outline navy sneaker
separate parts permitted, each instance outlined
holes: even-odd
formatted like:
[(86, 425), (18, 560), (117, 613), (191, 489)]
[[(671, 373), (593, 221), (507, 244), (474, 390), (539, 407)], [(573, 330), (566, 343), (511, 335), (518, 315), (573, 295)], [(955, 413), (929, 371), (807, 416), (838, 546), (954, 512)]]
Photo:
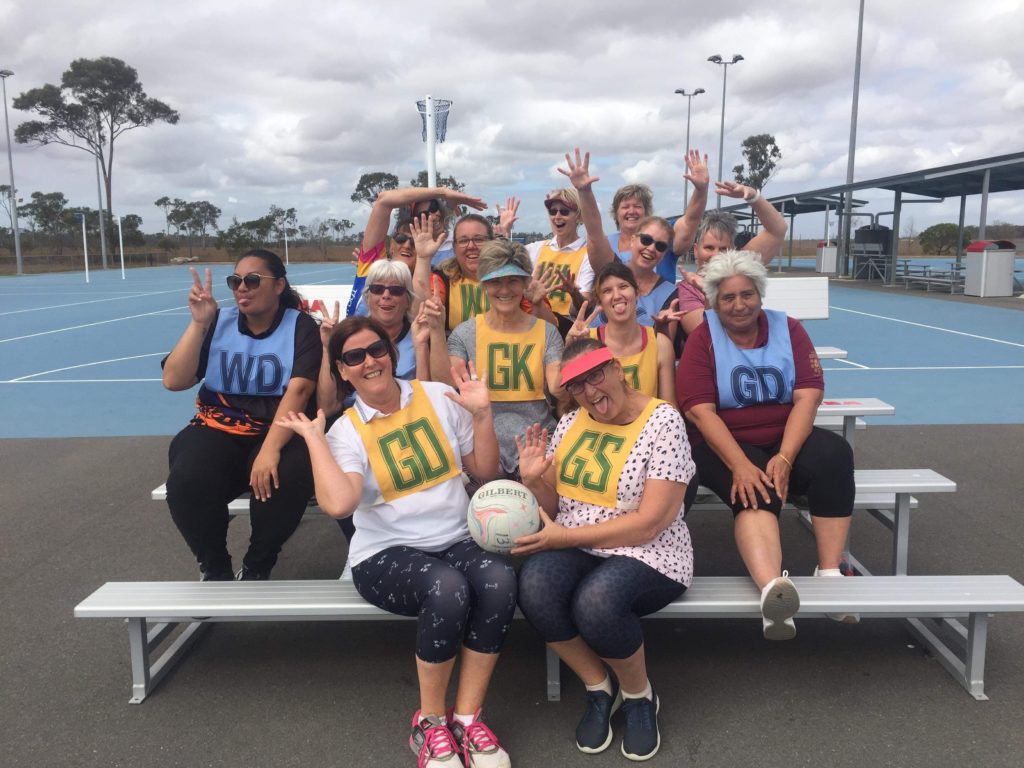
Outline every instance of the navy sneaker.
[(223, 581), (231, 581), (235, 578), (230, 566), (218, 568), (216, 567), (210, 567), (205, 569), (201, 567), (200, 572), (200, 582)]
[(603, 752), (610, 744), (613, 736), (610, 719), (623, 703), (618, 684), (612, 681), (613, 691), (611, 695), (603, 691), (587, 691), (587, 708), (576, 729), (576, 745), (581, 752), (593, 754)]
[(235, 580), (240, 581), (260, 581), (269, 580), (270, 575), (270, 571), (262, 571), (251, 569), (247, 566), (243, 565), (242, 567), (235, 576)]
[(625, 720), (624, 734), (621, 749), (623, 755), (630, 760), (639, 761), (648, 760), (656, 754), (660, 746), (660, 734), (658, 728), (657, 717), (661, 702), (652, 688), (652, 698), (623, 699), (622, 709)]

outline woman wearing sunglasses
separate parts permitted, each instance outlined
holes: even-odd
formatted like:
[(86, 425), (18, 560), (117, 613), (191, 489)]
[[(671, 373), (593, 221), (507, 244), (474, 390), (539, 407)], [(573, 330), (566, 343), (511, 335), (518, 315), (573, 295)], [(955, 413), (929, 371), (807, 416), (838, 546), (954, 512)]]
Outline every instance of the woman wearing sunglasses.
[(556, 326), (530, 314), (522, 308), (524, 293), (531, 281), (531, 264), (524, 246), (502, 238), (487, 242), (480, 253), (478, 272), (490, 304), (488, 310), (460, 324), (448, 338), (448, 360), (441, 361), (432, 344), (432, 372), (434, 380), (447, 380), (451, 369), (465, 370), (467, 365), (474, 365), (486, 382), (490, 394), (501, 452), (501, 469), (504, 476), (514, 478), (518, 477), (518, 456), (514, 436), (523, 435), (530, 424), (554, 425), (547, 397), (557, 400), (562, 395), (558, 374), (558, 364), (564, 345)]
[[(648, 216), (637, 220), (634, 233), (630, 237), (630, 257), (628, 263), (638, 286), (636, 317), (640, 325), (657, 326), (672, 339), (675, 334), (676, 315), (675, 310), (676, 286), (657, 273), (657, 266), (669, 249), (675, 235), (673, 226), (664, 219), (656, 216)], [(599, 269), (616, 258), (602, 227), (600, 213), (591, 185), (600, 179), (589, 175), (589, 152), (583, 160), (577, 148), (574, 161), (567, 152), (565, 156), (569, 168), (558, 170), (568, 177), (580, 195), (582, 219), (587, 233), (587, 247), (590, 260), (595, 269)]]
[[(630, 268), (617, 260), (613, 260), (599, 271), (594, 283), (593, 295), (596, 307), (588, 316), (589, 303), (585, 301), (566, 338), (566, 345), (586, 336), (598, 339), (605, 344), (620, 363), (627, 381), (635, 390), (675, 405), (675, 355), (671, 341), (664, 334), (656, 333), (653, 327), (641, 325), (637, 320), (636, 303), (639, 290), (636, 278)], [(602, 314), (608, 322), (597, 327), (590, 326)]]
[(304, 412), (314, 391), (321, 355), (316, 322), (299, 310), (299, 295), (289, 286), (284, 265), (276, 254), (259, 248), (248, 252), (237, 262), (227, 280), (236, 305), (221, 309), (213, 297), (211, 271), (207, 269), (204, 283), (192, 268), (194, 283), (188, 298), (191, 320), (184, 334), (163, 362), (163, 384), (171, 391), (185, 390), (202, 381), (197, 397), (197, 415), (173, 440), (170, 447), (167, 501), (174, 522), (199, 563), (202, 581), (231, 580), (234, 576), (226, 541), (229, 520), (227, 503), (249, 488), (252, 533), (249, 547), (237, 576), (241, 580), (267, 580), (283, 545), (298, 525), (314, 489), (306, 445), (289, 430), (273, 424), (276, 418), (291, 411)]
[(405, 261), (413, 260), (410, 270), (414, 272), (415, 256), (409, 257), (409, 250), (415, 248), (408, 228), (411, 221), (423, 215), (427, 215), (434, 235), (442, 236), (441, 244), (445, 239), (449, 223), (455, 210), (464, 205), (477, 210), (486, 209), (486, 205), (481, 199), (446, 188), (431, 188), (410, 187), (382, 191), (374, 201), (357, 254), (357, 273), (353, 283), (353, 288), (345, 316), (356, 314), (368, 270), (373, 263), (387, 256), (385, 241), (392, 212), (399, 211), (392, 239), (392, 250), (406, 253)]
[[(417, 618), (416, 659), (420, 706), (413, 717), (409, 745), (419, 757), (418, 767), (450, 768), (463, 765), (508, 768), (510, 760), (494, 734), (479, 717), (487, 689), (515, 609), (517, 586), (514, 570), (503, 558), (483, 551), (469, 536), (465, 513), (469, 502), (461, 477), (463, 469), (485, 481), (497, 476), (498, 448), (487, 387), (473, 375), (454, 375), (458, 391), (439, 383), (395, 379), (396, 352), (385, 330), (373, 319), (353, 316), (340, 323), (331, 336), (329, 351), (332, 374), (343, 394), (355, 393), (355, 402), (324, 436), (325, 416), (321, 410), (314, 421), (293, 412), (278, 422), (304, 437), (311, 455), (318, 502), (323, 510), (336, 518), (355, 517), (355, 533), (348, 550), (354, 585), (363, 598), (388, 612)], [(457, 655), (462, 660), (453, 709), (446, 708), (446, 693)]]
[(519, 603), (524, 615), (586, 686), (587, 707), (576, 729), (576, 746), (583, 752), (598, 753), (612, 742), (611, 715), (621, 706), (625, 715), (621, 752), (631, 760), (646, 760), (656, 753), (661, 742), (656, 720), (660, 702), (648, 679), (640, 617), (655, 612), (680, 596), (691, 582), (693, 573), (692, 547), (683, 508), (686, 491), (695, 471), (682, 418), (673, 406), (632, 389), (611, 350), (594, 338), (582, 338), (566, 346), (561, 365), (561, 383), (578, 407), (562, 416), (549, 444), (547, 430), (535, 424), (519, 444), (522, 481), (538, 498), (543, 525), (539, 532), (517, 539), (513, 555), (530, 555), (520, 570)]
[(565, 278), (568, 285), (574, 285), (574, 291), (560, 290), (550, 294), (549, 299), (553, 312), (562, 317), (572, 319), (590, 291), (593, 283), (594, 272), (587, 257), (586, 239), (577, 234), (580, 223), (580, 204), (579, 195), (572, 187), (552, 190), (544, 201), (553, 235), (550, 239), (527, 244), (526, 248), (533, 264), (546, 269), (554, 268)]

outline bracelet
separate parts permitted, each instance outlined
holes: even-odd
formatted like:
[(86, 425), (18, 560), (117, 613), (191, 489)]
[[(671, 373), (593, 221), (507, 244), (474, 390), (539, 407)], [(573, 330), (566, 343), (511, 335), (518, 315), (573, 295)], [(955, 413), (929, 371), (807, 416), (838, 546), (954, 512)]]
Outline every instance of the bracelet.
[(744, 198), (747, 203), (751, 205), (759, 200), (761, 196), (760, 190), (755, 190), (754, 195), (750, 198)]
[(776, 455), (784, 461), (792, 470), (793, 466), (791, 462), (785, 455), (780, 452), (779, 451)]

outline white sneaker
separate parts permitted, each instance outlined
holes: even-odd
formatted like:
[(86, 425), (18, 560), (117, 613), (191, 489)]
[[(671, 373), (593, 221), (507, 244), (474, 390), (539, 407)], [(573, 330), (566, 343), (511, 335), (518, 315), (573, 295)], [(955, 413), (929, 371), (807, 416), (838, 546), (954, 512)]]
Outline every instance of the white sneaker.
[(769, 640), (789, 640), (796, 636), (795, 624), (792, 618), (798, 611), (800, 604), (799, 596), (794, 584), (788, 577), (788, 572), (784, 570), (782, 576), (775, 578), (762, 589), (760, 605), (763, 621), (763, 629), (764, 637)]
[[(854, 624), (859, 623), (859, 614), (854, 613), (850, 614), (840, 614), (828, 613), (827, 616), (831, 619), (838, 622), (848, 624)], [(841, 578), (844, 576), (839, 569), (829, 569), (823, 570), (816, 566), (814, 574), (815, 577), (830, 578)]]

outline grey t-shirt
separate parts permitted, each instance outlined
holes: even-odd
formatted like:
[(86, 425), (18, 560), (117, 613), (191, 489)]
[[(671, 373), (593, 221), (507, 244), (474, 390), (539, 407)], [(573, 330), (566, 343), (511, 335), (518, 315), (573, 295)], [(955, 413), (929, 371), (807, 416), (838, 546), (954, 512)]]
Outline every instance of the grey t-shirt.
[[(544, 399), (519, 402), (492, 402), (494, 422), (499, 444), (502, 471), (511, 474), (518, 469), (518, 453), (514, 436), (524, 436), (527, 428), (535, 422), (551, 430), (555, 425), (548, 402)], [(468, 362), (476, 359), (476, 319), (472, 318), (458, 325), (447, 339), (449, 356), (460, 357)], [(543, 360), (545, 365), (560, 361), (564, 345), (557, 329), (549, 323), (535, 318), (535, 322), (543, 323), (545, 327), (545, 342)]]

